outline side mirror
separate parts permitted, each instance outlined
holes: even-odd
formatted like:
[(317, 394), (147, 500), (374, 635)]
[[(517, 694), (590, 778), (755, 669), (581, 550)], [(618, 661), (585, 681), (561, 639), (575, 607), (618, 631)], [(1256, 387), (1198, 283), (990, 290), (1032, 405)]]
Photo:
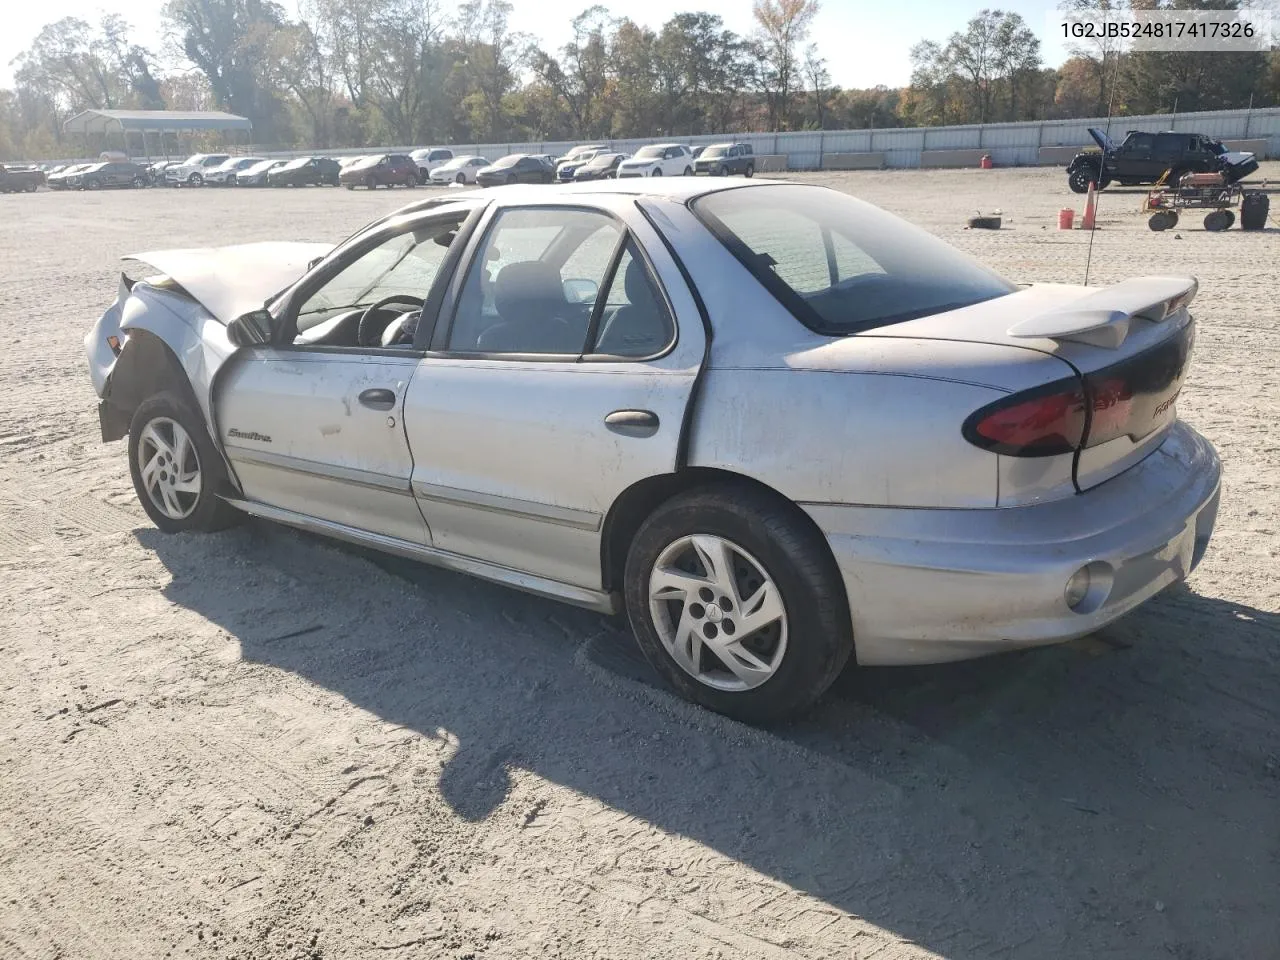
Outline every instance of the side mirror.
[(563, 288), (566, 299), (571, 303), (578, 304), (590, 304), (595, 302), (599, 292), (598, 284), (588, 279), (571, 279), (563, 281)]
[(227, 325), (228, 339), (237, 346), (246, 346), (270, 343), (275, 327), (275, 318), (265, 308), (241, 315)]

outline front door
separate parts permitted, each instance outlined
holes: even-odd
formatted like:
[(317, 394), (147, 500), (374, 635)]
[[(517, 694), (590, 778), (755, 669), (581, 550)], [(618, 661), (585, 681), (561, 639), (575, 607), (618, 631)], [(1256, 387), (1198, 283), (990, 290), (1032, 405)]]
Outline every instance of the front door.
[(323, 263), (315, 272), (326, 278), (311, 285), (304, 279), (284, 309), (298, 336), (291, 343), (242, 349), (219, 375), (213, 401), (220, 438), (247, 499), (420, 545), (431, 539), (411, 490), (412, 461), (404, 425), (405, 398), (423, 351), (394, 337), (399, 322), (407, 323), (427, 299), (447, 257), (449, 239), (463, 216), (455, 211), (387, 228), (389, 233), (336, 270)]
[(476, 238), (469, 266), (454, 278), (451, 323), (443, 311), (436, 338), (409, 386), (404, 415), (414, 456), (413, 485), (436, 547), (594, 591), (601, 587), (601, 538), (604, 519), (617, 496), (637, 481), (676, 470), (686, 411), (707, 342), (697, 309), (676, 265), (649, 224), (621, 197), (616, 216), (597, 210), (564, 206), (499, 208)]

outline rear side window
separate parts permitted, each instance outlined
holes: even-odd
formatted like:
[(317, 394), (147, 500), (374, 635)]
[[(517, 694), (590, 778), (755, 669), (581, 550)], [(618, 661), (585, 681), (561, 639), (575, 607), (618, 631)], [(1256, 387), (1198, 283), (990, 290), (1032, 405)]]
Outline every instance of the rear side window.
[(814, 186), (775, 185), (718, 191), (697, 199), (692, 209), (726, 247), (802, 323), (821, 334), (841, 336), (972, 305), (1013, 292), (1015, 286), (933, 236), (877, 208), (836, 191)]

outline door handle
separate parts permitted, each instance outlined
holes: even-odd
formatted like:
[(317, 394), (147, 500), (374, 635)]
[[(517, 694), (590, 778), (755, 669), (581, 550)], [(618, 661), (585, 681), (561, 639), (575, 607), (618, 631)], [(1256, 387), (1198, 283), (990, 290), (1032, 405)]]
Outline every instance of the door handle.
[(618, 410), (607, 415), (604, 420), (606, 427), (610, 430), (621, 435), (641, 438), (653, 436), (658, 430), (660, 423), (659, 417), (651, 411), (645, 410)]
[(396, 405), (396, 395), (394, 391), (384, 388), (372, 388), (365, 390), (359, 394), (358, 399), (361, 404), (367, 407), (378, 410), (390, 410)]

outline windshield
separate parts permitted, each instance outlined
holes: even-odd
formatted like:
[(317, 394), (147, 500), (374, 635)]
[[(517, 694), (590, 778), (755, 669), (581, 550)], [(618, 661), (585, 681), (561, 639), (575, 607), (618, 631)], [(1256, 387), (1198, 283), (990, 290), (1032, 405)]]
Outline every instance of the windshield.
[(518, 154), (504, 156), (491, 165), (497, 168), (502, 168), (514, 166), (522, 159), (524, 155)]
[(712, 158), (724, 155), (729, 149), (727, 145), (714, 145), (706, 148), (701, 155), (702, 158)]
[(876, 207), (833, 190), (812, 186), (781, 185), (714, 192), (694, 202), (693, 210), (746, 268), (802, 322), (818, 333), (840, 336), (964, 307), (1014, 292), (1015, 286), (932, 235)]
[(187, 158), (183, 163), (183, 165), (199, 165), (204, 159), (206, 155), (200, 154), (195, 154)]
[(349, 165), (351, 169), (363, 169), (375, 166), (384, 158), (381, 156), (369, 156), (360, 159)]
[(248, 173), (254, 173), (264, 171), (271, 168), (274, 165), (278, 163), (278, 161), (272, 160), (265, 160), (254, 164), (245, 171)]
[(634, 156), (635, 159), (660, 159), (663, 155), (665, 148), (661, 146), (646, 146), (639, 149)]
[(608, 153), (604, 154), (597, 154), (586, 166), (594, 168), (607, 167), (611, 165), (616, 154)]
[(371, 305), (392, 294), (408, 294), (424, 300), (447, 251), (456, 220), (417, 231), (410, 231), (390, 239), (361, 256), (314, 294), (302, 307), (298, 316), (298, 330), (304, 331), (340, 312)]
[(309, 164), (311, 159), (306, 157), (302, 158), (297, 158), (287, 163), (281, 168), (287, 170), (300, 168)]

